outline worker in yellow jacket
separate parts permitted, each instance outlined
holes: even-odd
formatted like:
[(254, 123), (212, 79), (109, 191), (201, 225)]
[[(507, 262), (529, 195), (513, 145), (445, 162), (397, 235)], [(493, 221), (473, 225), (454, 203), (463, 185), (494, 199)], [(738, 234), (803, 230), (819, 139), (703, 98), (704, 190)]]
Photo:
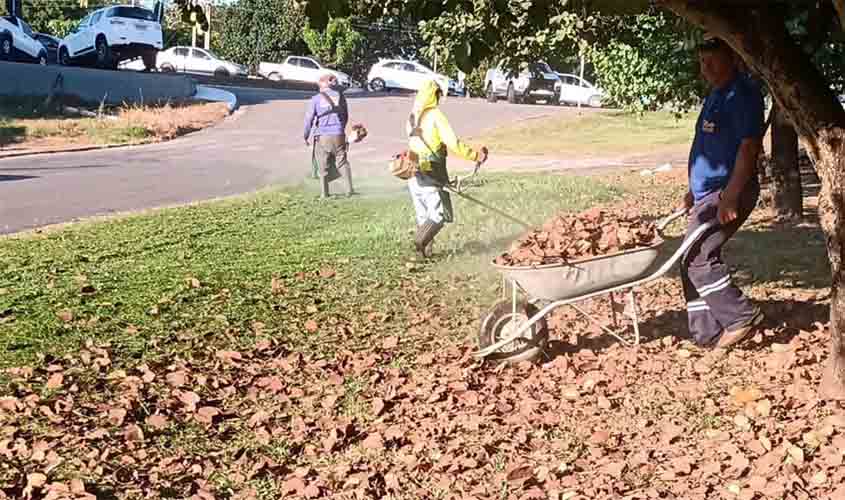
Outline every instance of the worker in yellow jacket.
[(456, 135), (446, 117), (438, 107), (443, 91), (434, 79), (425, 82), (417, 93), (411, 114), (408, 121), (409, 147), (419, 158), (419, 171), (408, 182), (409, 191), (415, 208), (417, 227), (415, 242), (416, 252), (425, 258), (431, 257), (431, 242), (447, 222), (453, 222), (453, 211), (449, 193), (443, 189), (450, 182), (446, 164), (448, 150), (462, 158), (482, 164), (487, 160), (488, 150), (484, 146), (477, 151), (460, 140)]

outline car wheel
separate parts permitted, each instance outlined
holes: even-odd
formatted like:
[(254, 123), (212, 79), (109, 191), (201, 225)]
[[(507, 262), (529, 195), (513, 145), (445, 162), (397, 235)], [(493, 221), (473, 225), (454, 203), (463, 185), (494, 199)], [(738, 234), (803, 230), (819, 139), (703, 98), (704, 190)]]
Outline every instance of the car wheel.
[(43, 52), (39, 53), (38, 60), (38, 64), (44, 66), (48, 65), (48, 59), (46, 51), (41, 51)]
[(214, 71), (214, 77), (220, 79), (225, 79), (230, 77), (230, 74), (228, 70), (224, 68), (219, 68)]
[(591, 108), (592, 107), (598, 108), (602, 106), (601, 96), (593, 96), (589, 99), (588, 104)]
[(507, 101), (512, 104), (516, 104), (518, 102), (515, 89), (512, 83), (508, 85), (507, 94)]
[(58, 61), (60, 65), (66, 66), (70, 66), (71, 62), (67, 48), (62, 47), (59, 52)]
[(372, 91), (377, 92), (382, 92), (386, 90), (386, 85), (383, 79), (379, 78), (375, 78), (370, 84), (370, 87)]
[(283, 79), (281, 74), (274, 72), (269, 75), (268, 79), (274, 82), (281, 82)]
[(161, 66), (160, 71), (163, 72), (167, 73), (171, 73), (175, 72), (175, 68), (170, 64), (166, 63)]
[(115, 66), (112, 58), (112, 54), (105, 37), (101, 36), (97, 38), (95, 43), (96, 53), (96, 66), (103, 69), (113, 69)]
[(494, 91), (492, 82), (491, 82), (487, 84), (486, 93), (486, 98), (488, 102), (492, 103), (496, 103), (497, 101), (497, 96), (496, 96)]
[(5, 37), (0, 40), (0, 60), (8, 61), (12, 59), (13, 45), (11, 38)]

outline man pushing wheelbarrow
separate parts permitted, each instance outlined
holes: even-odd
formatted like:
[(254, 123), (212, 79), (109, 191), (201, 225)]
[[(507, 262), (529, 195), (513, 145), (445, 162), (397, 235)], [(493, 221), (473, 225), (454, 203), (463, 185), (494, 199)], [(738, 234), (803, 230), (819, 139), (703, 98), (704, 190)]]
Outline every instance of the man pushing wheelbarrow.
[[(509, 361), (534, 359), (544, 352), (547, 335), (545, 317), (558, 307), (570, 306), (604, 331), (627, 343), (618, 330), (609, 328), (577, 305), (583, 301), (608, 295), (612, 303), (617, 293), (627, 295), (627, 313), (633, 325), (635, 345), (640, 340), (635, 289), (665, 275), (676, 263), (680, 263), (690, 336), (701, 347), (729, 348), (748, 338), (763, 319), (762, 313), (734, 284), (722, 257), (722, 248), (749, 216), (756, 204), (760, 190), (756, 167), (764, 130), (762, 97), (756, 84), (738, 71), (734, 52), (721, 40), (707, 36), (699, 49), (702, 74), (712, 88), (698, 119), (688, 165), (689, 188), (679, 211), (656, 225), (658, 236), (671, 220), (688, 215), (688, 225), (683, 244), (655, 271), (649, 271), (660, 256), (661, 237), (648, 245), (614, 253), (552, 263), (516, 263), (494, 264), (511, 286), (511, 294), (494, 306), (482, 320), (477, 356)], [(524, 301), (518, 292), (528, 297)]]

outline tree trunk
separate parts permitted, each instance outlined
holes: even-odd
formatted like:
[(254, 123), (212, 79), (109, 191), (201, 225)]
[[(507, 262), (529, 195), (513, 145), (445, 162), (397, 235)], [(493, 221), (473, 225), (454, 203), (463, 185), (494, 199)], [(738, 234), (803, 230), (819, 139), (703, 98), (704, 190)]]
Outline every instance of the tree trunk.
[[(694, 0), (656, 0), (678, 15), (722, 38), (767, 82), (775, 100), (793, 124), (814, 163), (822, 185), (819, 200), (819, 212), (822, 228), (826, 236), (832, 277), (831, 307), (830, 318), (831, 350), (820, 388), (820, 396), (826, 399), (845, 400), (845, 301), (843, 259), (845, 255), (845, 123), (845, 111), (823, 76), (787, 32), (783, 13), (774, 5), (754, 8), (743, 6), (744, 0), (725, 0), (718, 2)], [(841, 17), (845, 18), (845, 7), (841, 0), (833, 0)]]
[(798, 136), (796, 131), (776, 102), (773, 106), (773, 114), (771, 136), (771, 160), (768, 164), (766, 173), (770, 182), (768, 188), (767, 203), (779, 219), (797, 219), (803, 215), (803, 203), (801, 179), (798, 157)]

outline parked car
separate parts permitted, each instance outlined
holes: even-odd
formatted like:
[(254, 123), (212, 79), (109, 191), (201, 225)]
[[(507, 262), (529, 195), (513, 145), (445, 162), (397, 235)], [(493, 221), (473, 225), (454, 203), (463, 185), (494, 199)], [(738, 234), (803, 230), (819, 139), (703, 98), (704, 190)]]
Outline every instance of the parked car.
[(13, 16), (1, 16), (0, 21), (0, 61), (36, 62), (42, 64), (47, 64), (47, 49), (35, 38), (35, 34), (30, 27), (23, 19)]
[(561, 81), (560, 104), (566, 104), (581, 105), (593, 107), (601, 107), (604, 96), (604, 92), (586, 80), (572, 74), (557, 73)]
[(61, 39), (57, 37), (43, 33), (35, 32), (35, 39), (43, 45), (47, 52), (47, 64), (58, 64), (58, 49)]
[(561, 88), (561, 82), (557, 74), (545, 62), (537, 62), (529, 65), (526, 69), (515, 75), (499, 66), (488, 70), (485, 77), (485, 85), (487, 100), (495, 103), (499, 98), (504, 97), (511, 103), (544, 101), (549, 104), (557, 104)]
[(434, 79), (441, 88), (444, 94), (455, 94), (458, 90), (458, 84), (444, 75), (436, 73), (427, 67), (417, 62), (393, 59), (387, 59), (380, 61), (371, 67), (367, 77), (368, 87), (374, 91), (384, 91), (396, 89), (415, 91), (419, 90), (425, 81)]
[(157, 60), (157, 67), (162, 72), (181, 72), (211, 75), (221, 78), (236, 76), (245, 77), (249, 75), (246, 67), (220, 58), (210, 50), (180, 46), (176, 46), (159, 53)]
[(154, 11), (139, 7), (120, 5), (99, 9), (86, 16), (72, 32), (62, 40), (59, 46), (59, 62), (64, 65), (79, 64), (92, 64), (99, 68), (116, 69), (120, 62), (140, 57), (147, 69), (154, 69), (156, 65), (156, 55), (163, 46), (162, 28), (161, 24), (163, 9), (160, 2), (156, 2), (156, 7)]
[(280, 64), (276, 63), (260, 62), (258, 70), (259, 75), (274, 81), (291, 81), (305, 83), (317, 84), (321, 75), (327, 72), (334, 74), (339, 84), (345, 87), (351, 87), (351, 80), (348, 74), (323, 66), (315, 59), (309, 57), (295, 56), (289, 56)]

